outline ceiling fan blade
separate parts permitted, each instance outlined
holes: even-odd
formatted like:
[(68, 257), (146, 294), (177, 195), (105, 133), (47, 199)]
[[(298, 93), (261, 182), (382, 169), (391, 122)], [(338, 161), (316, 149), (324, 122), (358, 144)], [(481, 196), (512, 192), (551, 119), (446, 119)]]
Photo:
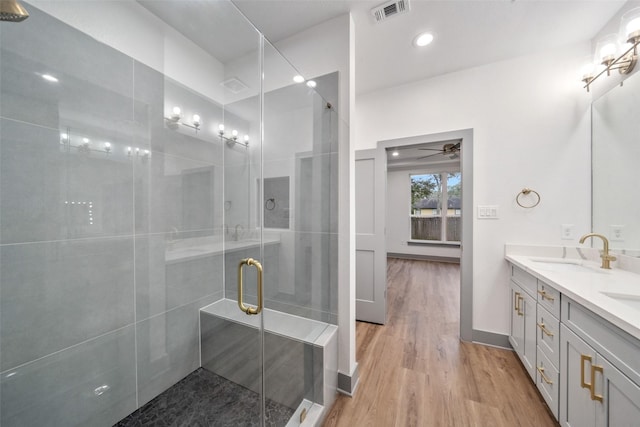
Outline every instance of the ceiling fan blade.
[(440, 153), (431, 154), (426, 156), (417, 157), (416, 160), (424, 159), (427, 158), (439, 155), (441, 155), (445, 154), (444, 152), (440, 152)]

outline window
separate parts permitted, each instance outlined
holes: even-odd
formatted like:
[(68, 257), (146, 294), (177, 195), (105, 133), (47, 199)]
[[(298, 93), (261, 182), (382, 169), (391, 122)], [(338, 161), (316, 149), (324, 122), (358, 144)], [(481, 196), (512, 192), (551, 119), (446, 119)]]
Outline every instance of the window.
[(461, 234), (461, 189), (459, 172), (441, 172), (430, 174), (410, 175), (411, 187), (411, 206), (410, 210), (411, 218), (411, 240), (422, 240), (436, 242), (460, 242)]

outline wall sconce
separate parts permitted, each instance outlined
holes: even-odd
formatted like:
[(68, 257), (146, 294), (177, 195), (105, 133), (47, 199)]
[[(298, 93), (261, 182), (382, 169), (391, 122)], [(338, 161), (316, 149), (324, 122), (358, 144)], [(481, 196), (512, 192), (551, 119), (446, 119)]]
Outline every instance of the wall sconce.
[[(585, 66), (582, 73), (582, 80), (585, 85), (588, 92), (592, 83), (601, 76), (605, 74), (610, 77), (612, 70), (618, 70), (620, 74), (629, 74), (634, 68), (637, 62), (637, 48), (640, 43), (640, 8), (635, 8), (626, 13), (622, 16), (619, 35), (611, 34), (604, 37), (597, 43), (594, 62)], [(601, 66), (605, 66), (599, 72), (595, 73)]]
[(185, 123), (181, 120), (181, 111), (180, 107), (176, 106), (172, 108), (172, 114), (165, 118), (169, 125), (171, 127), (175, 129), (180, 125), (185, 126), (189, 128), (194, 129), (196, 133), (199, 131), (201, 124), (201, 118), (197, 113), (192, 116), (191, 124)]
[(225, 140), (229, 146), (230, 145), (237, 144), (248, 148), (249, 140), (249, 135), (245, 134), (243, 138), (243, 142), (238, 141), (239, 135), (237, 130), (233, 129), (231, 133), (231, 137), (227, 137), (225, 134), (225, 127), (223, 123), (218, 126), (218, 133), (221, 139)]

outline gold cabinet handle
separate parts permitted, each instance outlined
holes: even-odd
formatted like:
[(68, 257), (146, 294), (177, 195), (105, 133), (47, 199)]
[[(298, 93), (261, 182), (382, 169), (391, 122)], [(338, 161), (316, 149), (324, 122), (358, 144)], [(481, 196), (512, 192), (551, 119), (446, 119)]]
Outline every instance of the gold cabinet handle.
[(540, 374), (541, 377), (544, 382), (551, 385), (553, 382), (552, 380), (548, 379), (544, 373), (545, 370), (544, 367), (540, 366), (536, 368)]
[(550, 337), (554, 337), (554, 333), (548, 330), (545, 325), (544, 323), (537, 323), (537, 326), (541, 329), (543, 333)]
[(584, 362), (587, 361), (590, 363), (592, 362), (592, 357), (588, 355), (581, 354), (580, 369), (581, 367), (581, 387), (584, 388), (591, 389), (592, 385), (593, 384), (585, 382), (585, 369)]
[[(247, 258), (241, 260), (238, 266), (238, 305), (241, 310), (248, 315), (255, 315), (260, 313), (263, 308), (263, 269), (261, 263), (251, 258)], [(257, 276), (257, 299), (258, 303), (257, 307), (246, 306), (243, 301), (243, 267), (244, 265), (256, 267), (258, 273)]]
[(544, 290), (538, 290), (537, 292), (541, 295), (542, 299), (546, 299), (550, 301), (554, 301), (555, 299), (555, 298), (551, 296)]
[(520, 293), (518, 292), (514, 292), (514, 311), (520, 312), (519, 311), (519, 306), (518, 301), (519, 303)]
[(595, 401), (603, 402), (603, 395), (599, 395), (595, 393), (595, 385), (596, 387), (595, 375), (596, 371), (601, 372), (599, 373), (604, 374), (603, 371), (603, 367), (601, 366), (591, 364), (591, 382), (590, 389), (591, 399)]
[(518, 296), (517, 312), (519, 316), (524, 316), (524, 314), (521, 310), (522, 308), (520, 304), (521, 301), (524, 301), (524, 299), (519, 293)]

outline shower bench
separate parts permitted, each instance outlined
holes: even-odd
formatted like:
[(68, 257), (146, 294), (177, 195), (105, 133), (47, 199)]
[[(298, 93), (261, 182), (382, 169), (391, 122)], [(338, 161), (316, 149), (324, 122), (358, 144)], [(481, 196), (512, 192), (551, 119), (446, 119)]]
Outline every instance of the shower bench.
[[(314, 419), (319, 420), (322, 416), (325, 408), (329, 408), (335, 398), (337, 387), (337, 326), (270, 309), (264, 309), (264, 363), (265, 397), (296, 410), (292, 420), (299, 420), (299, 413), (305, 407), (308, 419), (302, 425), (315, 425)], [(247, 315), (239, 310), (236, 300), (222, 299), (200, 309), (201, 366), (231, 381), (257, 392), (261, 390), (260, 317)]]

